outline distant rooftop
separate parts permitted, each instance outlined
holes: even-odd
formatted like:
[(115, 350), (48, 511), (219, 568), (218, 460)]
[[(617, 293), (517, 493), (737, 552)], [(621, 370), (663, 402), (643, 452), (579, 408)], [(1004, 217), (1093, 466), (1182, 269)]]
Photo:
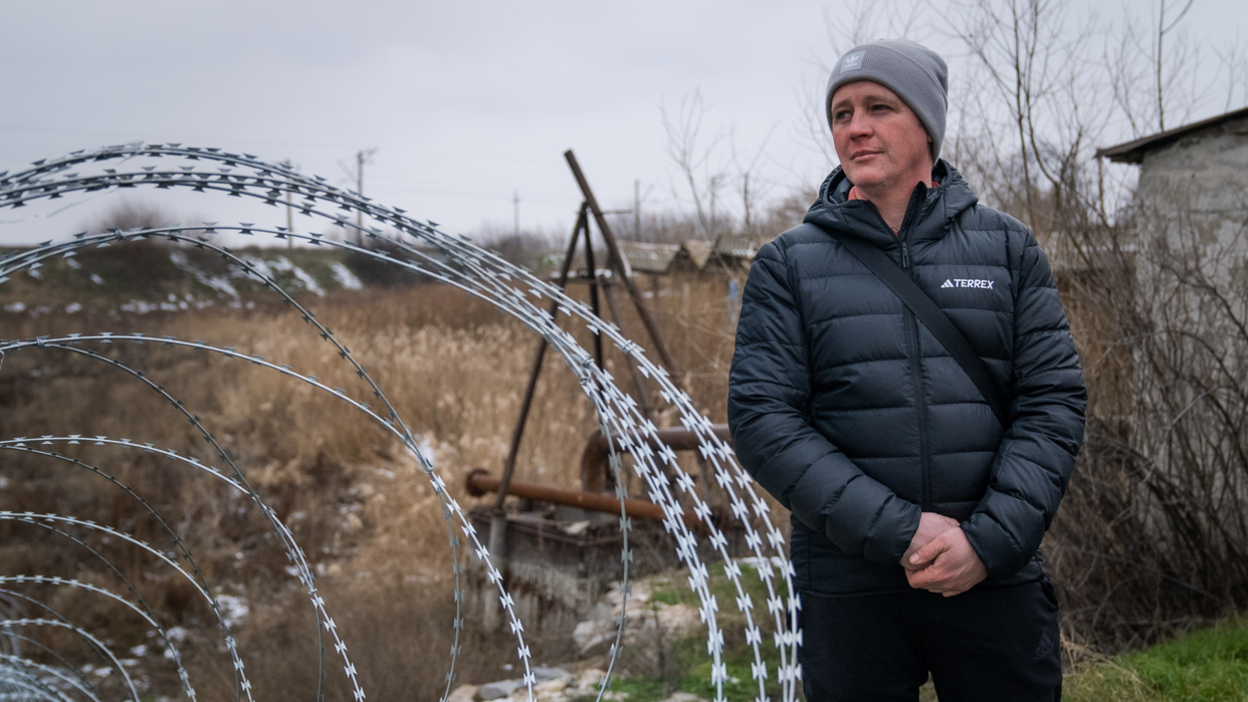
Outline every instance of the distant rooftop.
[(1248, 107), (1246, 107), (1204, 120), (1114, 146), (1100, 149), (1095, 154), (1096, 158), (1107, 157), (1111, 162), (1140, 164), (1146, 152), (1165, 147), (1191, 133), (1219, 126), (1226, 122), (1242, 118), (1248, 118)]
[(682, 247), (678, 244), (659, 244), (620, 240), (616, 243), (621, 253), (628, 262), (631, 270), (646, 273), (665, 273), (670, 267), (673, 260)]
[(642, 273), (661, 274), (669, 273), (674, 268), (704, 270), (714, 257), (722, 264), (735, 265), (749, 262), (758, 250), (758, 243), (745, 234), (721, 233), (714, 242), (702, 240), (688, 240), (679, 244), (659, 244), (622, 240), (617, 242), (618, 248), (629, 264), (631, 270)]

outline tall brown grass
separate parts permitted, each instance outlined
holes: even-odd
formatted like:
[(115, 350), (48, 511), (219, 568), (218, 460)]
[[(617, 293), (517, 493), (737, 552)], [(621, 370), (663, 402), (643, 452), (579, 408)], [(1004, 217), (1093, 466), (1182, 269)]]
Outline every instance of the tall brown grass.
[[(153, 342), (82, 345), (145, 373), (205, 426), (305, 550), (370, 696), (436, 699), (445, 686), (455, 607), (451, 551), (442, 510), (425, 476), (394, 434), (339, 399), (274, 371), (243, 361)], [(487, 303), (447, 286), (426, 285), (338, 295), (313, 303), (315, 316), (350, 350), (428, 450), (454, 498), (470, 508), (462, 480), (473, 467), (500, 472), (538, 342), (537, 337)], [(259, 510), (218, 479), (139, 450), (59, 445), (54, 450), (107, 470), (148, 500), (186, 543), (209, 584), (245, 598), (252, 611), (235, 633), (260, 697), (282, 699), (315, 692), (316, 626), (304, 594)], [(109, 364), (61, 349), (29, 349), (9, 353), (0, 366), (0, 436), (99, 435), (153, 444), (225, 468), (195, 426), (152, 389)], [(9, 339), (103, 330), (204, 341), (288, 366), (375, 407), (382, 405), (336, 350), (290, 308), (261, 302), (257, 307), (140, 315), (88, 310), (75, 315), (0, 315), (0, 335)], [(643, 282), (643, 290), (696, 402), (714, 421), (723, 422), (733, 314), (724, 277)], [(10, 482), (0, 496), (2, 509), (65, 514), (111, 524), (163, 548), (173, 542), (129, 495), (77, 466), (7, 450), (0, 469)], [(578, 488), (580, 452), (599, 424), (575, 377), (556, 355), (548, 353), (517, 462), (516, 480)], [(234, 681), (209, 609), (192, 587), (134, 549), (88, 533), (83, 540), (99, 548), (123, 570), (167, 626), (188, 627), (188, 665), (201, 692), (232, 694)], [(115, 575), (74, 547), (22, 524), (0, 523), (0, 572), (71, 575), (117, 589)], [(141, 620), (101, 607), (97, 598), (45, 588), (38, 594), (67, 617), (100, 626), (123, 648), (152, 643)], [(481, 633), (468, 626), (458, 680), (481, 682), (508, 675), (498, 665), (515, 656), (514, 639)], [(608, 348), (604, 364), (626, 391), (633, 392), (622, 355)], [(651, 348), (638, 319), (618, 292), (625, 313), (620, 325), (628, 336)], [(333, 667), (325, 685), (331, 699), (350, 697), (344, 677)], [(144, 665), (167, 693), (177, 685), (170, 666)], [(531, 635), (537, 658), (566, 644)], [(572, 328), (582, 346), (593, 347), (589, 332)], [(660, 409), (659, 425), (678, 422), (676, 414)], [(656, 387), (645, 388), (659, 406)], [(587, 300), (584, 288), (569, 292)]]

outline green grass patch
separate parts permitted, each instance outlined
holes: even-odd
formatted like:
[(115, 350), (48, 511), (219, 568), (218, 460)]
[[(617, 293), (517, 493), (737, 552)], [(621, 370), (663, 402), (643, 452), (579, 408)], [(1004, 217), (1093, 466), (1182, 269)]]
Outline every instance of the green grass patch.
[(1239, 617), (1220, 622), (1213, 627), (1192, 632), (1140, 652), (1124, 655), (1113, 661), (1096, 664), (1067, 677), (1063, 697), (1076, 702), (1234, 702), (1248, 699), (1248, 618)]
[[(693, 693), (704, 699), (714, 699), (717, 691), (711, 681), (713, 662), (707, 651), (706, 636), (704, 629), (696, 635), (668, 641), (653, 639), (622, 651), (621, 669), (631, 671), (610, 685), (613, 691), (628, 693), (630, 702), (651, 702), (664, 699), (677, 691)], [(744, 631), (746, 617), (738, 608), (738, 591), (726, 574), (722, 563), (708, 565), (708, 589), (718, 602), (717, 623), (724, 636), (722, 658), (728, 676), (723, 689), (725, 699), (731, 702), (755, 701), (759, 693), (758, 683), (752, 677), (751, 668), (755, 661), (753, 649), (747, 644)], [(780, 653), (774, 645), (775, 617), (768, 607), (768, 587), (754, 566), (741, 564), (740, 584), (743, 592), (752, 602), (751, 614), (761, 636), (759, 650), (761, 658), (768, 668), (768, 678), (764, 684), (765, 695), (778, 700), (781, 690), (777, 675)], [(701, 607), (700, 599), (688, 586), (688, 571), (680, 570), (663, 576), (649, 578), (644, 582), (650, 591), (649, 606), (685, 605), (694, 609)], [(783, 600), (787, 595), (782, 574), (778, 569), (771, 569), (774, 594)]]
[[(1248, 699), (1248, 616), (1227, 619), (1212, 627), (1191, 632), (1148, 649), (1101, 662), (1082, 665), (1064, 680), (1063, 699), (1073, 702), (1240, 702)], [(705, 699), (715, 699), (715, 689), (711, 682), (712, 665), (703, 635), (663, 643), (665, 651), (662, 670), (615, 680), (611, 689), (629, 694), (629, 702), (651, 702), (664, 699), (677, 690), (696, 694)], [(708, 587), (719, 603), (719, 624), (725, 635), (723, 658), (729, 676), (723, 692), (730, 702), (755, 700), (759, 690), (750, 673), (754, 657), (741, 632), (745, 617), (736, 608), (737, 592), (719, 564), (711, 565)], [(780, 687), (774, 676), (780, 657), (771, 640), (775, 622), (766, 607), (767, 589), (753, 567), (742, 565), (741, 585), (754, 604), (754, 619), (764, 636), (759, 650), (770, 671), (765, 693), (776, 699)], [(700, 606), (698, 598), (687, 586), (687, 572), (682, 571), (648, 580), (652, 604)], [(778, 571), (772, 582), (778, 595), (783, 596), (783, 581)], [(920, 695), (922, 700), (936, 700), (929, 682)], [(627, 669), (628, 650), (623, 652)]]
[[(681, 570), (668, 575), (646, 580), (651, 589), (651, 601), (668, 605), (681, 604), (698, 607), (700, 603), (697, 594), (688, 587), (688, 570)], [(720, 603), (722, 612), (727, 611), (736, 612), (737, 590), (725, 573), (724, 566), (721, 562), (708, 564), (708, 590)], [(753, 565), (739, 564), (741, 571), (739, 579), (743, 592), (750, 597), (754, 605), (756, 619), (760, 613), (770, 619), (772, 615), (766, 610), (767, 594), (766, 583)], [(787, 593), (781, 571), (777, 568), (772, 568), (772, 586), (777, 596), (785, 597)]]

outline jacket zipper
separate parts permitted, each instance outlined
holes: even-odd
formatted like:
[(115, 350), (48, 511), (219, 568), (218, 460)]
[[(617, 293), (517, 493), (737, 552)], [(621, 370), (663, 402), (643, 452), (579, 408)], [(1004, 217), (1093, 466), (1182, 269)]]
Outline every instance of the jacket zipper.
[[(920, 463), (922, 482), (922, 511), (927, 512), (933, 511), (933, 504), (931, 496), (931, 476), (927, 419), (922, 380), (921, 362), (922, 358), (919, 346), (919, 332), (917, 319), (907, 306), (903, 306), (903, 318), (911, 362), (912, 381), (916, 397), (917, 415), (920, 446)], [(908, 247), (908, 237), (912, 228), (915, 211), (920, 200), (920, 188), (916, 188), (903, 219), (898, 235), (901, 248), (902, 266), (912, 277)]]
[(932, 512), (930, 464), (928, 453), (928, 438), (925, 403), (923, 398), (922, 379), (919, 350), (917, 320), (907, 306), (904, 310), (904, 319), (905, 331), (911, 363), (912, 384), (915, 390), (920, 447), (920, 465), (922, 481), (922, 512)]

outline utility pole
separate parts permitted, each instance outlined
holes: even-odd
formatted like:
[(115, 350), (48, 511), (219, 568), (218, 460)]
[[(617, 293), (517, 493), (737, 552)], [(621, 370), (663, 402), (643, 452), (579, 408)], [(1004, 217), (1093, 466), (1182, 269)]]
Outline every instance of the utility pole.
[(712, 176), (711, 181), (710, 204), (710, 222), (708, 235), (708, 239), (713, 242), (715, 238), (716, 221), (715, 220), (715, 207), (716, 195), (718, 187), (718, 176)]
[(641, 202), (648, 196), (655, 186), (650, 185), (645, 193), (641, 193), (640, 188), (640, 179), (634, 179), (634, 206), (632, 209), (634, 216), (634, 240), (641, 241), (640, 231), (641, 229)]
[(751, 208), (749, 188), (749, 174), (748, 172), (743, 175), (743, 193), (744, 221), (747, 237), (752, 243), (753, 239), (751, 216)]
[[(348, 176), (354, 176), (357, 185), (356, 192), (362, 199), (363, 195), (363, 178), (364, 166), (371, 163), (371, 157), (377, 152), (378, 148), (364, 149), (356, 152), (357, 162), (354, 172), (348, 167), (343, 162), (339, 161), (339, 166), (346, 172)], [(356, 241), (357, 245), (362, 245), (362, 211), (357, 209), (357, 228)]]
[(520, 233), (519, 218), (519, 201), (518, 190), (513, 192), (514, 223), (514, 235), (518, 238)]
[[(373, 148), (366, 151), (361, 150), (357, 152), (357, 173), (358, 177), (357, 192), (363, 198), (363, 179), (364, 167), (366, 159), (371, 159), (371, 156), (376, 153), (377, 149)], [(357, 209), (357, 245), (362, 245), (362, 212)]]
[(640, 183), (639, 179), (635, 179), (634, 186), (634, 240), (640, 241)]
[[(289, 189), (287, 189), (285, 194), (286, 204), (287, 234), (288, 250), (293, 249), (293, 237), (291, 236), (294, 232), (293, 227), (293, 222), (291, 196)], [(288, 159), (283, 162), (284, 167), (291, 169), (291, 161)]]

